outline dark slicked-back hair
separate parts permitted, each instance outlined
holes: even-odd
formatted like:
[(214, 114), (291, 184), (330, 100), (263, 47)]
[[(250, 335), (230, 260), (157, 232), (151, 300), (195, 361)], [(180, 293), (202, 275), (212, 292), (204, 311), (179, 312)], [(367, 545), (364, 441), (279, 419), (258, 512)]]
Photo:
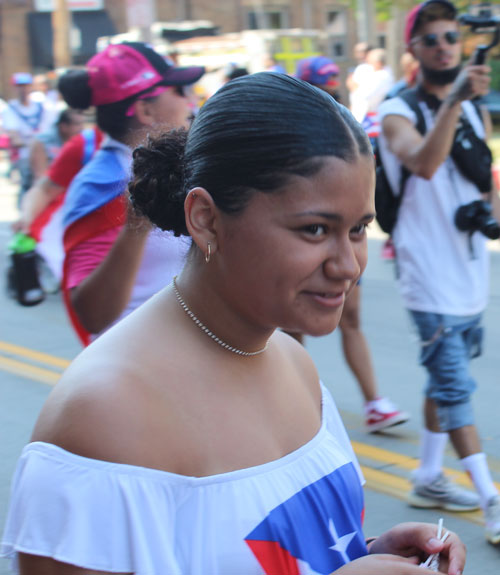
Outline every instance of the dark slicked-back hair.
[(133, 204), (160, 228), (172, 230), (177, 234), (187, 234), (182, 204), (189, 189), (199, 186), (209, 191), (219, 209), (227, 213), (237, 213), (243, 210), (252, 194), (259, 192), (270, 193), (280, 190), (291, 176), (311, 177), (321, 169), (324, 157), (335, 157), (352, 163), (361, 155), (371, 155), (371, 146), (363, 130), (346, 108), (339, 104), (329, 95), (306, 83), (283, 74), (264, 72), (235, 79), (225, 85), (207, 101), (198, 114), (188, 134), (180, 132), (169, 133), (134, 152), (134, 173), (130, 191)]

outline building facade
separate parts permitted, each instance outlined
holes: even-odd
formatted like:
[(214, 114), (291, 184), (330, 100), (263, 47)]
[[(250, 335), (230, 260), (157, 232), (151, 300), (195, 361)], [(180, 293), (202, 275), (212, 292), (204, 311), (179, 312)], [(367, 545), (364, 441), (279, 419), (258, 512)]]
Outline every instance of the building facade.
[[(177, 22), (187, 20), (206, 20), (212, 22), (222, 34), (251, 29), (279, 29), (298, 28), (321, 30), (325, 36), (324, 52), (338, 63), (344, 73), (349, 65), (353, 47), (357, 39), (355, 17), (349, 0), (230, 0), (215, 2), (211, 0), (65, 0), (72, 17), (70, 33), (71, 61), (73, 65), (82, 65), (95, 53), (97, 37), (126, 32), (136, 25), (147, 27), (148, 22)], [(53, 48), (52, 12), (59, 4), (61, 0), (0, 0), (0, 97), (10, 98), (9, 79), (14, 72), (23, 71), (35, 73), (48, 71), (54, 67)]]

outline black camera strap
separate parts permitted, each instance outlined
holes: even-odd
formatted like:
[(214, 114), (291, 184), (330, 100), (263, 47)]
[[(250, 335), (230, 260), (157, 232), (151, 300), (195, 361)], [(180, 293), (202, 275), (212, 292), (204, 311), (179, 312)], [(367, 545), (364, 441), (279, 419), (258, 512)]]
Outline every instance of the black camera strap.
[[(408, 88), (399, 93), (397, 96), (398, 97), (405, 101), (405, 102), (415, 114), (417, 119), (415, 126), (416, 129), (423, 137), (427, 130), (426, 121), (420, 106), (419, 87), (416, 88)], [(401, 203), (407, 181), (412, 173), (411, 171), (401, 164), (401, 172), (400, 187), (399, 202)]]

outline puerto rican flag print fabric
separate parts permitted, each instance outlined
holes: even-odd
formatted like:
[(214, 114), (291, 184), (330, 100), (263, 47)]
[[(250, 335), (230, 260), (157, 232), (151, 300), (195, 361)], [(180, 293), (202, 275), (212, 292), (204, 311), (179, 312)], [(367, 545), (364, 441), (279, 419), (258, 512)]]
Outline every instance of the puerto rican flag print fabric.
[(351, 462), (336, 469), (331, 473), (308, 485), (273, 509), (245, 538), (246, 543), (261, 566), (263, 575), (327, 575), (349, 562), (366, 554), (367, 550), (362, 529), (364, 506), (362, 489), (357, 472)]

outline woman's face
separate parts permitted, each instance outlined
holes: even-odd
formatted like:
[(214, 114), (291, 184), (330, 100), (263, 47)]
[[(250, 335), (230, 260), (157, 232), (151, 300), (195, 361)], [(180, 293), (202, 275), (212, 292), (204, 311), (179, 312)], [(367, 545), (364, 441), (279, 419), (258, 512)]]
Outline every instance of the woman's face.
[(175, 128), (188, 127), (191, 114), (191, 110), (188, 97), (183, 95), (182, 91), (173, 87), (169, 87), (151, 102), (152, 110), (156, 125), (169, 129)]
[(356, 283), (365, 268), (367, 260), (366, 227), (374, 218), (374, 163), (372, 157), (360, 156), (353, 163), (332, 157), (325, 158), (321, 170), (312, 178), (292, 177), (282, 191), (268, 194), (258, 192), (253, 196), (245, 210), (237, 216), (224, 214), (221, 219), (222, 225), (217, 241), (217, 272), (224, 281), (225, 296), (238, 313), (261, 328), (270, 329), (277, 327), (319, 336), (326, 334), (336, 328), (340, 319), (345, 298)]

